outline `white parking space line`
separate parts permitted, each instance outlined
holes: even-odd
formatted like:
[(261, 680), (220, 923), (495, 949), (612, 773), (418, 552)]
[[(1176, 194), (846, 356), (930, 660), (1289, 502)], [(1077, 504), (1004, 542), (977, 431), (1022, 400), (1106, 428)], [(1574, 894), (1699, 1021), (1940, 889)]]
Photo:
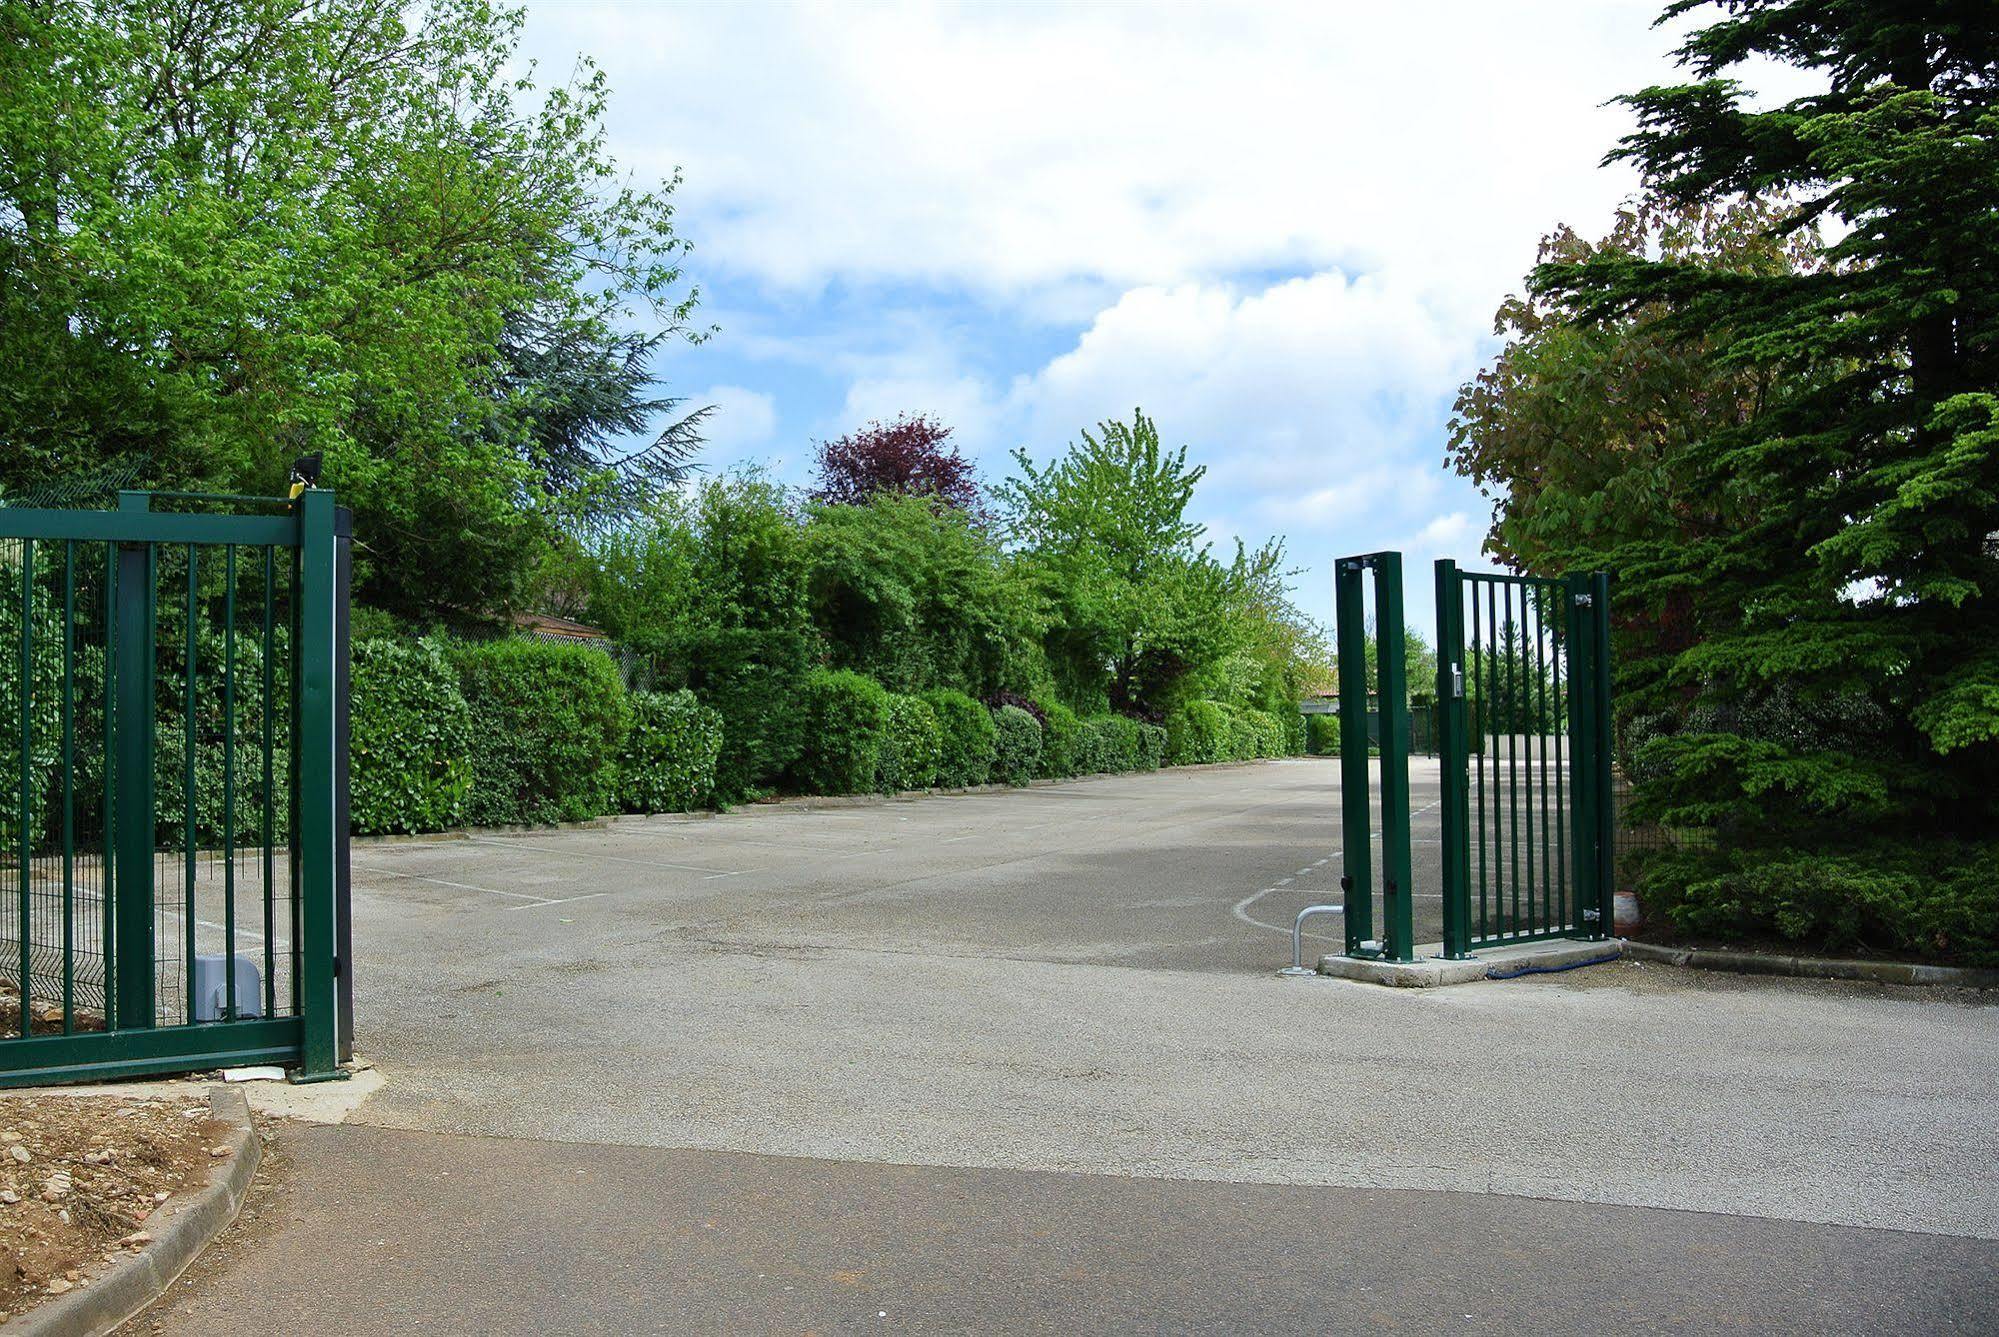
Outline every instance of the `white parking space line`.
[(403, 872), (371, 865), (354, 864), (354, 868), (364, 871), (394, 877), (428, 882), (453, 888), (478, 892), (539, 903), (544, 902), (547, 898), (521, 893), (462, 883), (434, 877)]
[(639, 859), (579, 849), (566, 849), (527, 844), (522, 842), (473, 837), (471, 843), (530, 850), (573, 857), (591, 858), (646, 867), (664, 868), (704, 874), (711, 878), (739, 876), (744, 870), (723, 870), (659, 860)]

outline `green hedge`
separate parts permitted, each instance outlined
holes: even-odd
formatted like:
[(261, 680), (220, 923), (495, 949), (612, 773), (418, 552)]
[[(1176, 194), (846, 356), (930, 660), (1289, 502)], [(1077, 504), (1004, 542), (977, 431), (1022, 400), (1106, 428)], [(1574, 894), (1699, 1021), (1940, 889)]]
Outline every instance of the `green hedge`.
[(993, 711), (995, 730), (995, 758), (992, 771), (993, 781), (1014, 786), (1025, 785), (1037, 775), (1043, 746), (1043, 729), (1033, 715), (1017, 706), (1007, 704)]
[(1254, 738), (1251, 756), (1261, 758), (1274, 758), (1288, 755), (1288, 746), (1283, 723), (1275, 714), (1259, 709), (1251, 708), (1241, 712), (1251, 727)]
[(434, 643), (379, 639), (358, 641), (352, 645), (350, 816), (352, 830), (358, 834), (436, 832), (464, 824), (473, 784), (472, 715), (450, 662)]
[(1166, 759), (1171, 765), (1205, 764), (1227, 759), (1228, 723), (1222, 706), (1213, 701), (1194, 700), (1187, 703), (1168, 717)]
[(609, 656), (596, 649), (515, 639), (460, 646), (454, 656), (472, 719), (470, 757), (474, 781), (466, 815), (473, 824), (488, 825), (581, 820), (611, 811), (617, 800), (618, 758), (632, 719), (625, 688)]
[(636, 692), (630, 694), (631, 724), (618, 757), (618, 799), (625, 812), (648, 813), (688, 811), (709, 804), (714, 797), (716, 766), (723, 742), (723, 725), (720, 713), (700, 703), (693, 693), (684, 689), (672, 693)]
[(804, 728), (804, 746), (793, 775), (803, 793), (850, 794), (877, 788), (880, 754), (891, 723), (891, 694), (872, 678), (849, 670), (817, 669), (806, 675), (797, 695)]
[(988, 783), (996, 757), (996, 730), (991, 713), (979, 702), (960, 692), (949, 690), (934, 690), (924, 694), (924, 699), (936, 715), (942, 735), (937, 783), (950, 788)]
[(1081, 720), (1078, 749), (1078, 771), (1083, 774), (1120, 773), (1139, 769), (1141, 764), (1140, 723), (1125, 716), (1105, 715)]
[(1155, 771), (1163, 765), (1168, 739), (1168, 733), (1165, 727), (1142, 721), (1138, 723), (1138, 744), (1137, 769), (1144, 771)]
[(1340, 728), (1338, 715), (1330, 714), (1317, 714), (1307, 717), (1307, 752), (1313, 755), (1338, 755), (1340, 751)]
[(876, 788), (887, 793), (926, 788), (936, 783), (943, 741), (937, 716), (928, 703), (916, 696), (895, 694), (890, 696), (888, 725), (878, 757)]
[(1307, 750), (1307, 741), (1305, 717), (1295, 709), (1287, 709), (1278, 716), (1282, 724), (1285, 737), (1285, 755), (1292, 756), (1304, 755)]
[(1044, 713), (1039, 774), (1045, 778), (1060, 778), (1078, 774), (1077, 750), (1080, 740), (1080, 724), (1074, 711), (1067, 706), (1052, 700), (1037, 701)]

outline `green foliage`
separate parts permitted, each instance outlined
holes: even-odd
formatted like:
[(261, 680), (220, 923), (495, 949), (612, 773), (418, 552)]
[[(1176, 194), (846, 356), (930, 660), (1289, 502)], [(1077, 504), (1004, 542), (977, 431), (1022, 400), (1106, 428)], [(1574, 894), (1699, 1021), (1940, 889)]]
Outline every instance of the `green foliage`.
[[(1672, 15), (1708, 10), (1679, 51), (1686, 77), (1626, 97), (1638, 126), (1613, 155), (1638, 167), (1648, 195), (1601, 244), (1556, 233), (1531, 278), (1530, 297), (1501, 311), (1512, 339), (1497, 365), (1461, 396), (1455, 444), (1461, 468), (1504, 493), (1495, 540), (1503, 555), (1539, 572), (1598, 566), (1611, 572), (1620, 706), (1653, 736), (1633, 754), (1639, 809), (1693, 826), (1715, 847), (1716, 870), (1661, 864), (1687, 880), (1688, 914), (1720, 932), (1729, 906), (1742, 925), (1839, 941), (1922, 941), (1908, 926), (1945, 913), (1999, 822), (1999, 697), (1992, 690), (1999, 619), (1999, 287), (1999, 98), (1991, 27), (1944, 3), (1825, 5), (1803, 0), (1747, 0), (1717, 8), (1675, 3)], [(1811, 90), (1788, 102), (1762, 102), (1729, 76), (1768, 58), (1806, 67)]]
[[(0, 400), (0, 488), (10, 492), (119, 458), (141, 462), (146, 484), (268, 494), (282, 490), (287, 461), (304, 450), (325, 451), (325, 479), (356, 512), (358, 585), (369, 599), (403, 609), (483, 615), (516, 599), (542, 539), (563, 518), (675, 462), (688, 443), (685, 425), (639, 459), (609, 454), (607, 442), (656, 416), (642, 370), (653, 343), (688, 330), (668, 181), (650, 190), (630, 183), (604, 150), (605, 82), (591, 64), (539, 95), (517, 71), (522, 15), (479, 0), (446, 0), (413, 8), (355, 0), (175, 4), (109, 0), (87, 5), (9, 3), (0, 8), (0, 345), (8, 385)], [(635, 338), (620, 331), (641, 310), (662, 334)]]
[(1259, 758), (1274, 758), (1286, 755), (1288, 751), (1287, 739), (1282, 721), (1270, 712), (1251, 708), (1242, 712), (1249, 724), (1253, 737), (1252, 756)]
[(1698, 938), (1778, 937), (1839, 950), (1868, 949), (1959, 960), (1970, 965), (1999, 965), (1999, 885), (1989, 876), (1999, 845), (1910, 846), (1901, 842), (1882, 842), (1832, 855), (1803, 851), (1775, 857), (1763, 851), (1678, 850), (1650, 861), (1640, 888), (1650, 911), (1664, 914), (1679, 931)]
[(631, 724), (617, 758), (619, 803), (626, 812), (649, 813), (689, 811), (709, 803), (713, 797), (716, 763), (722, 747), (723, 725), (720, 713), (700, 703), (693, 693), (684, 689), (668, 693), (641, 691), (630, 693)]
[(943, 733), (935, 713), (927, 702), (916, 696), (897, 694), (890, 697), (887, 729), (879, 752), (876, 787), (885, 793), (927, 788), (936, 783), (943, 750)]
[(930, 499), (882, 493), (860, 504), (811, 507), (803, 534), (812, 614), (835, 665), (866, 672), (901, 692), (945, 684), (981, 697), (1030, 688), (1043, 673), (1039, 644), (1042, 625), (1039, 593), (988, 533), (961, 510)]
[(1306, 720), (1294, 704), (1290, 709), (1282, 711), (1277, 716), (1283, 728), (1285, 737), (1284, 755), (1295, 756), (1307, 754)]
[(48, 812), (47, 793), (58, 788), (61, 753), (61, 692), (63, 677), (62, 610), (42, 580), (24, 583), (20, 542), (0, 545), (0, 652), (8, 661), (0, 676), (0, 720), (14, 744), (5, 751), (11, 762), (6, 779), (0, 781), (0, 830), (19, 832), (22, 813), (20, 732), (23, 715), (23, 676), (20, 670), (24, 621), (28, 623), (30, 672), (28, 679), (29, 744), (26, 749), (31, 812)]
[(947, 787), (961, 787), (988, 783), (996, 758), (996, 729), (992, 715), (983, 705), (962, 693), (947, 689), (925, 692), (922, 697), (935, 714), (942, 735), (937, 784)]
[(1078, 749), (1078, 769), (1083, 774), (1120, 773), (1154, 768), (1146, 765), (1148, 743), (1139, 722), (1122, 715), (1101, 715), (1080, 721), (1081, 734)]
[(1336, 714), (1315, 714), (1307, 718), (1307, 752), (1313, 755), (1336, 756), (1340, 754), (1340, 724)]
[(512, 639), (460, 646), (454, 654), (463, 693), (472, 715), (471, 763), (474, 782), (466, 816), (476, 826), (582, 820), (613, 810), (617, 801), (619, 755), (632, 721), (626, 690), (609, 656), (595, 649)]
[(1026, 711), (1014, 705), (1003, 705), (992, 712), (995, 728), (995, 756), (991, 776), (995, 782), (1015, 786), (1025, 785), (1037, 775), (1043, 744), (1043, 727)]
[(1169, 735), (1164, 727), (1140, 720), (1136, 724), (1137, 734), (1137, 744), (1134, 769), (1142, 771), (1155, 771), (1163, 765)]
[(805, 743), (796, 766), (795, 779), (802, 793), (847, 794), (872, 790), (877, 787), (881, 753), (891, 723), (891, 694), (871, 678), (851, 671), (819, 669), (807, 674), (795, 696), (795, 707), (802, 717)]
[(1080, 744), (1080, 724), (1074, 711), (1060, 702), (1045, 699), (1038, 702), (1044, 713), (1040, 774), (1045, 778), (1060, 778), (1079, 774), (1077, 750)]
[(1229, 747), (1228, 721), (1222, 706), (1211, 700), (1194, 700), (1187, 703), (1167, 718), (1166, 762), (1172, 765), (1203, 764), (1226, 760)]
[(350, 810), (352, 829), (359, 834), (438, 831), (463, 825), (472, 784), (472, 716), (452, 667), (435, 643), (376, 639), (357, 641), (352, 647)]

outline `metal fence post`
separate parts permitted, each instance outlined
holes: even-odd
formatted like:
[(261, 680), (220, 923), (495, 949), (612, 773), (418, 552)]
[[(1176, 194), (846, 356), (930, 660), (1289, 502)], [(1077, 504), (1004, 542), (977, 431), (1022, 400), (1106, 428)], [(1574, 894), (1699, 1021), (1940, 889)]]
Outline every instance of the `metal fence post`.
[(1570, 764), (1570, 838), (1576, 877), (1576, 904), (1586, 922), (1600, 908), (1597, 807), (1597, 772), (1596, 641), (1592, 616), (1593, 590), (1588, 576), (1571, 576), (1566, 580), (1568, 677), (1572, 696), (1568, 728), (1571, 747)]
[(339, 1022), (336, 988), (336, 862), (339, 856), (337, 822), (336, 656), (339, 580), (333, 493), (309, 488), (298, 502), (300, 532), (299, 639), (296, 651), (299, 734), (295, 741), (298, 781), (295, 856), (300, 864), (299, 997), (302, 1028), (302, 1058), (293, 1080), (307, 1082), (345, 1077), (337, 1059)]
[(1443, 951), (1447, 959), (1463, 959), (1470, 956), (1468, 747), (1464, 687), (1464, 641), (1462, 595), (1456, 562), (1442, 558), (1435, 563), (1435, 595), (1437, 615), (1437, 654), (1436, 713), (1440, 778)]
[(1345, 897), (1346, 954), (1357, 954), (1362, 943), (1372, 938), (1371, 824), (1370, 820), (1363, 575), (1367, 565), (1361, 558), (1340, 559), (1335, 566), (1335, 605), (1340, 734), (1342, 818), (1342, 886)]
[(338, 1043), (337, 1060), (344, 1064), (352, 1059), (354, 1040), (354, 968), (352, 946), (350, 818), (351, 800), (349, 766), (351, 750), (351, 635), (352, 513), (344, 507), (336, 508), (334, 526), (338, 549), (337, 566), (335, 659), (336, 795), (335, 834), (336, 844), (335, 883)]
[(154, 868), (155, 824), (154, 787), (154, 731), (156, 652), (156, 561), (154, 544), (120, 544), (116, 551), (113, 726), (115, 757), (106, 760), (112, 773), (114, 943), (106, 962), (107, 990), (115, 993), (115, 1013), (120, 1029), (152, 1027), (155, 1015)]
[(1590, 628), (1592, 644), (1592, 706), (1596, 718), (1595, 733), (1596, 749), (1592, 779), (1597, 891), (1595, 906), (1597, 913), (1595, 938), (1607, 938), (1615, 932), (1615, 850), (1613, 780), (1614, 742), (1611, 701), (1612, 693), (1611, 655), (1609, 637), (1609, 577), (1600, 571), (1590, 578)]
[(1395, 961), (1414, 960), (1411, 833), (1408, 767), (1410, 718), (1406, 677), (1405, 630), (1401, 554), (1389, 551), (1373, 557), (1377, 616), (1376, 640), (1378, 693), (1381, 723), (1380, 770), (1382, 825), (1384, 956)]

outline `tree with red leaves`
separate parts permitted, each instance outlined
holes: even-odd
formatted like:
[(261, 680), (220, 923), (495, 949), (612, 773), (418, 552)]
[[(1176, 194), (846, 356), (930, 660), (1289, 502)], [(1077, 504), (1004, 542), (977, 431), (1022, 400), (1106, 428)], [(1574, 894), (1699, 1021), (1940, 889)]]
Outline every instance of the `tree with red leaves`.
[(815, 500), (828, 504), (857, 505), (882, 492), (931, 497), (977, 518), (984, 518), (985, 506), (975, 467), (949, 441), (952, 429), (926, 414), (904, 414), (885, 424), (877, 421), (833, 441), (819, 443)]

